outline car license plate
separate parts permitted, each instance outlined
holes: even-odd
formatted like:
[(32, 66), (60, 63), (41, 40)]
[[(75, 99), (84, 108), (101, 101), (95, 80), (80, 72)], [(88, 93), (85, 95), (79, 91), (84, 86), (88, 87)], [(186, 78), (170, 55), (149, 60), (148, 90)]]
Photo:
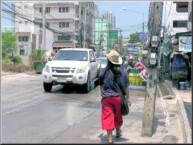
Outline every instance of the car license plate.
[(67, 82), (66, 78), (62, 77), (58, 77), (57, 80), (57, 82)]

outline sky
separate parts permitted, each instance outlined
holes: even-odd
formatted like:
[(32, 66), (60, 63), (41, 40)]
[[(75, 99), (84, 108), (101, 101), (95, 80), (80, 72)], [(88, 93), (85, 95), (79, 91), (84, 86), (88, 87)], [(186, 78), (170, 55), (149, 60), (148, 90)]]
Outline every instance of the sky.
[[(140, 32), (142, 32), (142, 28), (143, 16), (141, 13), (135, 11), (139, 11), (144, 13), (144, 31), (147, 32), (148, 11), (149, 9), (149, 2), (139, 2), (135, 1), (121, 2), (115, 1), (111, 2), (107, 2), (103, 1), (105, 2), (95, 2), (96, 5), (98, 5), (98, 8), (101, 16), (104, 11), (112, 11), (114, 14), (116, 18), (116, 27), (121, 28), (122, 30), (122, 36), (125, 37), (129, 36), (130, 33), (133, 33), (137, 31)], [(122, 10), (122, 8), (127, 8), (127, 10)], [(133, 9), (134, 11), (132, 11)]]
[[(129, 36), (130, 33), (133, 33), (137, 31), (140, 32), (142, 31), (142, 26), (143, 18), (142, 14), (131, 10), (136, 10), (144, 13), (144, 22), (145, 32), (147, 32), (148, 11), (149, 7), (149, 3), (147, 0), (146, 2), (142, 1), (124, 1), (120, 2), (116, 1), (106, 2), (105, 1), (101, 2), (98, 1), (94, 3), (97, 5), (100, 13), (100, 17), (104, 11), (113, 11), (114, 14), (116, 18), (116, 27), (122, 29), (122, 36), (125, 37)], [(9, 26), (14, 25), (12, 24), (14, 23), (9, 20), (2, 18), (2, 26)], [(126, 8), (129, 10), (122, 10), (122, 8)]]

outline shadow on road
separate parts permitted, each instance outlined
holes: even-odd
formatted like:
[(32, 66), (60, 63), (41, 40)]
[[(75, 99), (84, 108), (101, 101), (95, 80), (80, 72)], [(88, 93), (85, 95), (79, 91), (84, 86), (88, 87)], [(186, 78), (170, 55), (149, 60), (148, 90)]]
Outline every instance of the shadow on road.
[[(82, 86), (81, 85), (77, 86), (69, 85), (57, 85), (53, 87), (51, 92), (57, 94), (65, 93), (66, 94), (88, 94), (83, 91), (84, 90)], [(95, 89), (98, 85), (94, 85), (94, 83), (92, 83), (90, 88), (90, 92)]]

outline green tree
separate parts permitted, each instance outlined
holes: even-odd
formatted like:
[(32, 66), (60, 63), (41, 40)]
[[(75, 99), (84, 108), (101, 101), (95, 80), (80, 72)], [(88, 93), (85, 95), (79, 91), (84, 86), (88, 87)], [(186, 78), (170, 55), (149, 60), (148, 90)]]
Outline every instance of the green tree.
[(129, 43), (141, 42), (142, 41), (138, 39), (138, 32), (134, 32), (136, 33), (131, 33), (129, 37), (130, 38)]
[(4, 34), (3, 32), (2, 39), (2, 57), (4, 58), (8, 55), (9, 57), (10, 55), (13, 61), (14, 55), (17, 51), (16, 36), (17, 35), (13, 35), (12, 32), (5, 32)]

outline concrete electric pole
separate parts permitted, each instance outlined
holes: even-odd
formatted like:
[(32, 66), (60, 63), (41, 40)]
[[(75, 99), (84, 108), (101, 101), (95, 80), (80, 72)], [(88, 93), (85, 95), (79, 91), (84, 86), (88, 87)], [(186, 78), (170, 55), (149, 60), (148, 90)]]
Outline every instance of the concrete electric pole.
[(43, 2), (42, 5), (42, 42), (41, 49), (43, 50), (47, 47), (45, 46), (46, 44), (46, 31), (45, 27), (46, 23), (45, 21), (46, 17), (45, 19), (46, 15), (45, 14), (46, 9), (45, 6), (45, 2)]
[(153, 133), (154, 123), (154, 119), (155, 105), (157, 88), (158, 76), (158, 67), (157, 69), (158, 63), (158, 56), (160, 40), (161, 24), (162, 15), (162, 11), (163, 5), (162, 7), (162, 2), (152, 2), (149, 13), (150, 13), (149, 18), (149, 24), (148, 22), (149, 28), (149, 32), (150, 42), (148, 50), (148, 77), (147, 84), (146, 88), (147, 94), (145, 98), (145, 102), (144, 109), (142, 127), (142, 136), (146, 136), (151, 137)]
[(86, 39), (86, 5), (84, 11), (85, 9), (84, 13), (85, 11), (84, 20), (84, 34), (83, 37), (84, 35), (83, 44), (83, 48), (85, 48), (85, 45), (86, 41), (85, 43)]

